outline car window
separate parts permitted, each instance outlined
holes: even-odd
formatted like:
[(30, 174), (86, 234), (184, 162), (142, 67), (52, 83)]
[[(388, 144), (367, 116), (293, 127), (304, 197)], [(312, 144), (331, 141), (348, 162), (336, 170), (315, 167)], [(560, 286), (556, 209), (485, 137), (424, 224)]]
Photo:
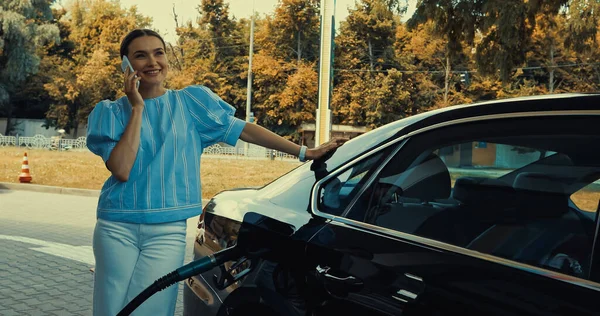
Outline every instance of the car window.
[(598, 210), (600, 198), (600, 181), (596, 181), (586, 186), (580, 190), (576, 192), (571, 195), (571, 199), (578, 209), (586, 212), (595, 214)]
[(600, 190), (596, 182), (600, 176), (600, 169), (596, 157), (588, 157), (582, 148), (593, 148), (594, 139), (553, 136), (519, 137), (512, 136), (444, 144), (412, 154), (413, 159), (405, 162), (406, 153), (400, 150), (379, 173), (346, 215), (350, 219), (459, 246), (469, 249), (584, 278), (589, 277), (589, 265), (594, 235), (595, 212), (599, 202)]
[(333, 215), (341, 215), (342, 213), (364, 185), (367, 181), (368, 175), (372, 173), (380, 162), (383, 156), (384, 152), (383, 151), (366, 158), (359, 162), (349, 167), (336, 176), (326, 181), (319, 189), (319, 203), (318, 207), (321, 212)]

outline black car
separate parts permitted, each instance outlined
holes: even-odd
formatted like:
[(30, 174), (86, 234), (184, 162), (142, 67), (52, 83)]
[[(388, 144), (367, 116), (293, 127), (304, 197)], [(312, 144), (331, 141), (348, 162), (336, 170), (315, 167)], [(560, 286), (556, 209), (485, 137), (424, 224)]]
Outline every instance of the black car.
[(304, 164), (263, 187), (230, 190), (218, 194), (204, 208), (194, 249), (196, 259), (236, 244), (239, 227), (246, 212), (255, 212), (294, 226), (293, 240), (276, 261), (243, 258), (187, 280), (184, 289), (184, 315), (324, 315), (344, 313), (348, 315), (530, 315), (600, 315), (600, 252), (598, 211), (600, 187), (600, 94), (570, 94), (519, 98), (448, 107), (402, 119), (350, 140), (329, 157)]

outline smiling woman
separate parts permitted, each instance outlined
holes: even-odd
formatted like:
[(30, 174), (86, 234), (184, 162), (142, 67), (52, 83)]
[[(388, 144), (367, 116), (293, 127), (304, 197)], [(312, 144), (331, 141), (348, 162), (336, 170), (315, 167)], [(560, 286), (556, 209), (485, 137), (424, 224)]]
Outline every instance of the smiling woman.
[[(314, 149), (299, 146), (255, 124), (247, 124), (234, 116), (235, 108), (227, 103), (205, 86), (192, 85), (180, 90), (167, 90), (164, 84), (169, 68), (164, 41), (158, 33), (147, 29), (135, 29), (122, 40), (120, 52), (123, 60), (128, 60), (132, 69), (125, 67), (124, 88), (126, 96), (114, 101), (104, 100), (97, 104), (88, 119), (87, 146), (95, 154), (101, 157), (111, 174), (104, 184), (98, 201), (96, 225), (93, 244), (96, 267), (94, 283), (94, 315), (114, 315), (157, 278), (183, 265), (185, 248), (186, 219), (200, 214), (202, 210), (200, 171), (201, 154), (205, 148), (219, 142), (235, 145), (238, 139), (297, 156), (302, 160), (317, 159), (342, 144), (345, 140), (335, 139)], [(137, 309), (141, 315), (173, 315), (177, 294), (177, 287), (171, 287), (154, 296)]]
[[(135, 72), (125, 71), (125, 91), (129, 91), (127, 83), (132, 80), (140, 82), (139, 94), (145, 99), (153, 98), (162, 95), (167, 91), (162, 84), (166, 78), (169, 66), (165, 51), (166, 47), (165, 42), (159, 34), (151, 30), (143, 29), (133, 31), (126, 36), (121, 45), (120, 50), (121, 59), (126, 56)], [(135, 97), (134, 93), (130, 96)]]

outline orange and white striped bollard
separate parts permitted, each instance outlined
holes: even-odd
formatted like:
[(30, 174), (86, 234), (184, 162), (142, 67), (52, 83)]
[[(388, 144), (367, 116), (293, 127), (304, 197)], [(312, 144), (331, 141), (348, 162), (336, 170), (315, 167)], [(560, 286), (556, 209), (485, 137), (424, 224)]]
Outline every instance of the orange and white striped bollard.
[(29, 183), (33, 180), (30, 174), (27, 154), (25, 151), (22, 163), (22, 168), (21, 173), (19, 176), (19, 181), (22, 183)]

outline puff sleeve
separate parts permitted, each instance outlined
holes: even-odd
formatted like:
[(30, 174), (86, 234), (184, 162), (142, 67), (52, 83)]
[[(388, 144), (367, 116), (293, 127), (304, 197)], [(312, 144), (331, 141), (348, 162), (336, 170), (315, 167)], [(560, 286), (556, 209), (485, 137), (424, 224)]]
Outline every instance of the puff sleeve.
[(194, 126), (200, 135), (202, 142), (202, 147), (205, 148), (221, 141), (234, 147), (245, 126), (245, 121), (239, 119), (234, 116), (235, 112), (235, 108), (224, 101), (212, 91), (206, 87), (198, 85), (192, 85), (182, 90), (188, 100), (187, 104)]
[(86, 134), (87, 138), (86, 141), (88, 149), (95, 154), (101, 157), (104, 161), (106, 163), (109, 158), (112, 151), (120, 139), (125, 129), (122, 121), (120, 118), (121, 111), (118, 102), (105, 100), (98, 103), (91, 112), (88, 118), (88, 125)]

